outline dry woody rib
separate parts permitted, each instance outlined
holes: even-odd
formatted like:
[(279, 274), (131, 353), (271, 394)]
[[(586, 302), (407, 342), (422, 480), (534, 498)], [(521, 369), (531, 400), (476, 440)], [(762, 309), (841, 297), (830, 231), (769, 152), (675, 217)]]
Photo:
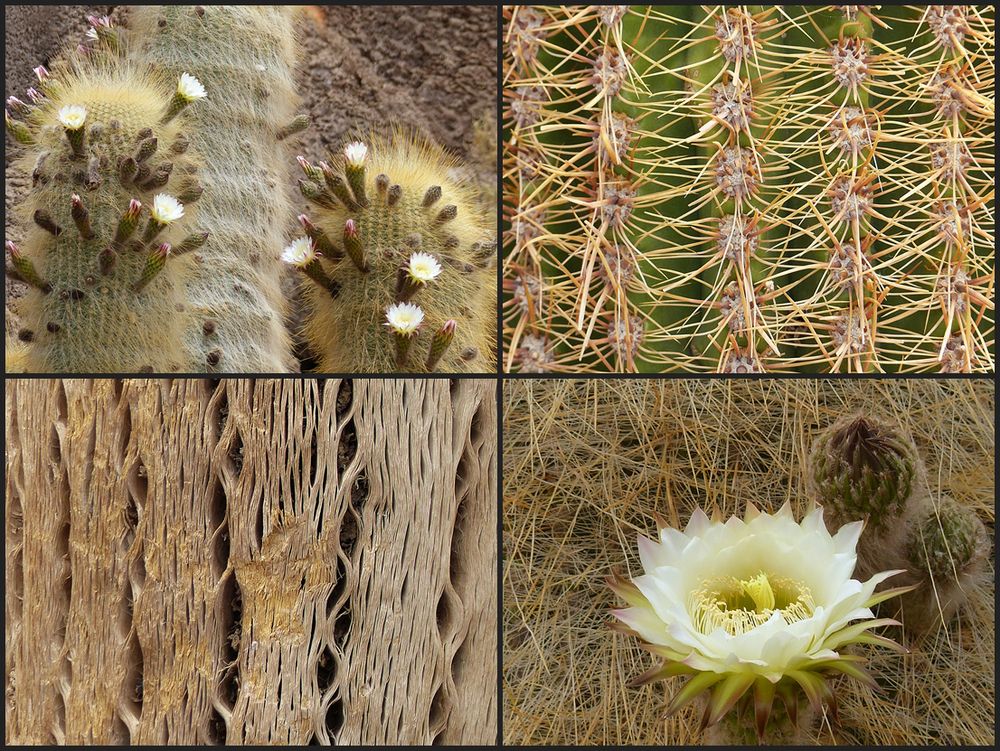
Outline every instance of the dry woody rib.
[(66, 380), (11, 381), (6, 394), (6, 740), (11, 743), (142, 744), (486, 744), (496, 737), (496, 391), (492, 381), (138, 380)]

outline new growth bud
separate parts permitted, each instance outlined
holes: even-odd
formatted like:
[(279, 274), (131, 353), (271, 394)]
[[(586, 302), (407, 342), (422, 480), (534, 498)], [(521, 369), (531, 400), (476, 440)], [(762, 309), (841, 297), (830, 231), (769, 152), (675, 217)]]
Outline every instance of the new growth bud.
[(369, 204), (366, 196), (365, 183), (365, 164), (368, 152), (368, 146), (361, 142), (354, 142), (347, 145), (344, 150), (346, 162), (345, 169), (347, 180), (356, 201), (362, 208), (367, 208)]
[(426, 369), (431, 373), (439, 361), (452, 343), (457, 326), (457, 322), (450, 318), (433, 336), (426, 365)]
[(51, 292), (53, 286), (41, 278), (31, 261), (23, 256), (18, 246), (11, 241), (6, 241), (5, 246), (11, 257), (11, 265), (6, 268), (6, 274), (12, 278), (23, 282), (38, 289), (44, 294)]
[(354, 219), (349, 219), (345, 222), (344, 231), (344, 246), (348, 255), (359, 271), (366, 273), (370, 270), (365, 254), (364, 248)]
[(148, 253), (146, 264), (140, 277), (133, 285), (132, 289), (137, 293), (141, 292), (159, 273), (163, 269), (170, 254), (171, 247), (168, 243), (164, 243)]

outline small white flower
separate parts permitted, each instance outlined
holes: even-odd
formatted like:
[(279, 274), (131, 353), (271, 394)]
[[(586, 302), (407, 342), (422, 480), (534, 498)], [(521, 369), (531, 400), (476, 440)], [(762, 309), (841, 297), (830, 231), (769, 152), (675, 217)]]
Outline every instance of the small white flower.
[(351, 142), (344, 149), (344, 153), (348, 163), (352, 166), (359, 167), (363, 165), (367, 157), (368, 149), (367, 145), (362, 142)]
[(206, 91), (204, 87), (197, 78), (186, 73), (182, 73), (178, 81), (177, 92), (182, 98), (189, 102), (206, 97)]
[(312, 242), (309, 238), (303, 237), (295, 240), (288, 246), (284, 250), (282, 254), (282, 260), (294, 266), (301, 267), (308, 265), (314, 259), (316, 255), (315, 249)]
[(398, 303), (389, 307), (386, 312), (386, 324), (397, 333), (408, 336), (416, 332), (423, 320), (424, 314), (420, 307), (411, 303)]
[(157, 194), (154, 198), (151, 210), (152, 217), (158, 222), (162, 224), (168, 224), (181, 218), (184, 214), (184, 206), (175, 198), (167, 194)]
[(411, 277), (418, 282), (426, 283), (431, 281), (441, 274), (442, 268), (440, 264), (435, 257), (429, 254), (421, 252), (415, 252), (410, 257), (408, 270)]
[(87, 115), (87, 111), (85, 107), (77, 105), (68, 105), (61, 108), (58, 113), (58, 119), (61, 124), (68, 129), (73, 130), (78, 130), (83, 126)]

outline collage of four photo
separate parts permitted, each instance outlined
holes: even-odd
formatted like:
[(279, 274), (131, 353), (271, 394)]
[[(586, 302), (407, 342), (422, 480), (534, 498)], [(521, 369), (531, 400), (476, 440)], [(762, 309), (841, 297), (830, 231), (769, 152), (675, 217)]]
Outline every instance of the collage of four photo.
[(991, 6), (485, 5), (5, 6), (5, 746), (213, 745), (398, 747), (991, 746), (995, 745), (995, 9)]

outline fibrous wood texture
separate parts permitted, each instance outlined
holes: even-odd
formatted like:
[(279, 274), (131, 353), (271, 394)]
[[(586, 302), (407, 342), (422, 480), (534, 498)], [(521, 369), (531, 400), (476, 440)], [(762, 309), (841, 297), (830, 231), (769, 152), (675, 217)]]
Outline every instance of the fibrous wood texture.
[[(559, 746), (691, 745), (710, 742), (700, 728), (701, 712), (692, 705), (667, 718), (664, 708), (685, 682), (681, 677), (633, 688), (629, 682), (657, 662), (631, 639), (609, 632), (610, 608), (620, 604), (603, 579), (615, 569), (632, 577), (641, 572), (635, 538), (656, 532), (656, 514), (683, 528), (696, 508), (717, 509), (726, 517), (744, 512), (748, 502), (772, 513), (788, 501), (798, 519), (809, 506), (804, 470), (814, 436), (845, 414), (862, 413), (897, 425), (911, 435), (926, 468), (932, 497), (948, 496), (977, 515), (995, 538), (995, 390), (989, 379), (788, 379), (552, 380), (508, 381), (504, 384), (504, 635), (504, 743)], [(915, 639), (907, 620), (882, 634), (906, 643), (911, 652), (903, 657), (882, 647), (865, 646), (860, 652), (878, 684), (877, 690), (848, 679), (835, 684), (840, 717), (825, 717), (808, 732), (808, 743), (867, 746), (994, 746), (995, 694), (994, 555), (991, 549), (983, 577), (965, 587), (966, 604), (956, 617), (941, 622), (936, 593), (928, 594), (933, 624), (924, 638)]]
[(6, 742), (11, 743), (275, 744), (492, 743), (496, 735), (496, 401), (492, 381), (138, 380), (65, 380), (8, 381), (6, 396)]

